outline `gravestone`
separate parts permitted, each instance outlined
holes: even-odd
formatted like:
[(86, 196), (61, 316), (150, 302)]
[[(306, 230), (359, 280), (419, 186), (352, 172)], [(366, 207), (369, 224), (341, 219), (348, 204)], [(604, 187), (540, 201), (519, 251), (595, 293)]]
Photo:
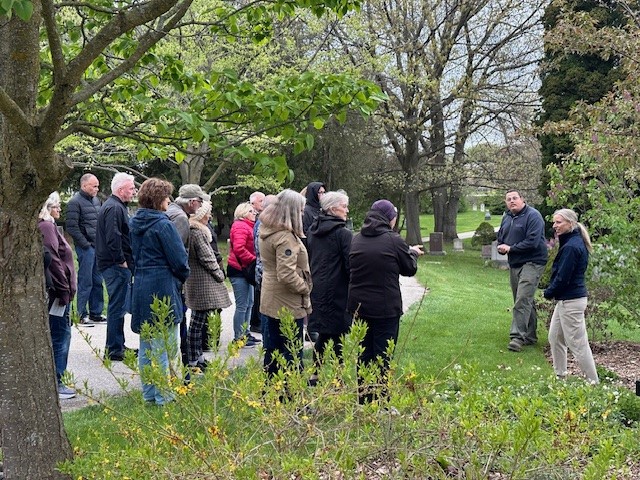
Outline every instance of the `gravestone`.
[(453, 251), (456, 252), (462, 252), (464, 251), (462, 239), (458, 238), (455, 238), (453, 241)]
[(491, 245), (491, 260), (494, 265), (501, 267), (508, 267), (508, 257), (504, 254), (500, 254), (497, 250), (497, 246), (498, 242), (494, 240)]
[(444, 255), (445, 253), (443, 250), (443, 232), (435, 232), (430, 234), (429, 241), (429, 255)]

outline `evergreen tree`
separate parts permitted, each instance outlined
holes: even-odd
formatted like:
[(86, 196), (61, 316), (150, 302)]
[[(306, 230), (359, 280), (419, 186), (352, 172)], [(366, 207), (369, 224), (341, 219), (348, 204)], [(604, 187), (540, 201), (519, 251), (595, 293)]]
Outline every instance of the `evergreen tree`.
[[(619, 62), (618, 57), (610, 57), (607, 61), (596, 54), (578, 54), (566, 53), (549, 47), (545, 41), (545, 53), (542, 69), (542, 82), (539, 91), (542, 102), (542, 109), (537, 121), (538, 125), (565, 120), (569, 117), (570, 110), (579, 100), (592, 104), (599, 100), (610, 91), (621, 75), (620, 69), (616, 68)], [(575, 12), (584, 12), (596, 20), (598, 26), (620, 26), (623, 22), (623, 17), (619, 10), (615, 9), (615, 0), (575, 0), (567, 2), (553, 2), (546, 8), (543, 20), (545, 32), (551, 31), (556, 25), (562, 14), (568, 9)], [(561, 163), (563, 157), (573, 151), (574, 144), (567, 134), (541, 134), (540, 138), (542, 159), (543, 176), (540, 188), (542, 197), (546, 199), (549, 188), (549, 176), (546, 172), (547, 165)], [(551, 215), (552, 210), (547, 201), (540, 205), (543, 216)]]

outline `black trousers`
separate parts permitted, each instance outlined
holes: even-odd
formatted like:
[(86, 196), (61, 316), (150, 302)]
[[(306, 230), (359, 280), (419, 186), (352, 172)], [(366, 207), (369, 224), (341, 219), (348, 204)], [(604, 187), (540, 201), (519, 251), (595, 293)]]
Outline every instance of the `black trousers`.
[(362, 343), (364, 350), (358, 362), (364, 366), (380, 363), (380, 383), (377, 385), (366, 385), (364, 378), (359, 375), (359, 402), (362, 404), (370, 402), (380, 397), (387, 397), (388, 393), (385, 387), (386, 380), (391, 358), (387, 353), (390, 339), (397, 345), (399, 330), (400, 317), (391, 317), (393, 318), (375, 319), (361, 319), (367, 324), (367, 331), (364, 339)]

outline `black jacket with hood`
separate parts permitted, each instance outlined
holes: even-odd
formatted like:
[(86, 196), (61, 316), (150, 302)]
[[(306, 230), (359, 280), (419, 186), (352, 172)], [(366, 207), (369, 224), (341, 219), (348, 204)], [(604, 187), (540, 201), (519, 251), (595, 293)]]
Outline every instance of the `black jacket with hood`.
[(417, 271), (417, 254), (413, 252), (397, 232), (393, 231), (387, 218), (379, 211), (369, 211), (359, 234), (355, 236), (352, 242), (349, 259), (350, 263), (350, 276), (348, 310), (362, 318), (368, 320), (398, 318), (402, 315), (402, 301), (398, 275), (413, 276)]
[(308, 326), (309, 331), (333, 335), (347, 332), (351, 324), (351, 316), (347, 311), (348, 286), (350, 273), (349, 256), (353, 233), (346, 228), (346, 220), (322, 212), (307, 231), (307, 247), (313, 284), (313, 288), (311, 292), (311, 303), (314, 311), (309, 315)]
[(310, 182), (306, 188), (306, 203), (303, 214), (303, 232), (306, 237), (309, 228), (315, 219), (317, 218), (321, 211), (320, 202), (318, 195), (318, 191), (322, 187), (326, 188), (323, 182)]

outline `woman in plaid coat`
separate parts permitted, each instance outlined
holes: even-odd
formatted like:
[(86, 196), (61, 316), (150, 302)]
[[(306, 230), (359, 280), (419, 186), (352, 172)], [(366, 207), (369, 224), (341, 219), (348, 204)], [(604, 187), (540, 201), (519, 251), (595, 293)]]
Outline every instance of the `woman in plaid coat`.
[(202, 345), (202, 333), (208, 317), (212, 313), (224, 309), (232, 304), (226, 287), (223, 282), (225, 278), (224, 272), (216, 260), (215, 254), (211, 245), (212, 237), (208, 224), (210, 218), (212, 205), (209, 201), (205, 201), (190, 218), (190, 232), (189, 263), (191, 274), (185, 285), (186, 304), (192, 311), (188, 334), (188, 346), (187, 351), (189, 366), (204, 370), (207, 364), (203, 354)]

